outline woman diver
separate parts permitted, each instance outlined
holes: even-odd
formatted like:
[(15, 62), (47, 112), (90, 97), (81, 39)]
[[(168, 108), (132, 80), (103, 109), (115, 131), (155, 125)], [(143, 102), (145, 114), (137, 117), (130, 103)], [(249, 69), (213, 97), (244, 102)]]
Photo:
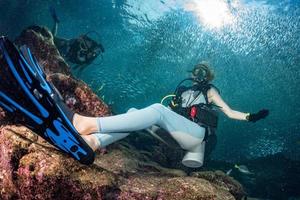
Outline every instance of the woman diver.
[(163, 105), (158, 103), (149, 106), (139, 110), (132, 108), (127, 113), (113, 116), (96, 118), (83, 116), (78, 114), (74, 114), (73, 121), (73, 125), (94, 151), (124, 138), (130, 134), (130, 132), (145, 129), (155, 125), (167, 131), (179, 144), (187, 153), (181, 162), (188, 167), (201, 167), (203, 164), (205, 143), (210, 136), (214, 135), (214, 131), (217, 126), (217, 118), (215, 108), (219, 109), (228, 117), (232, 119), (254, 122), (264, 118), (269, 114), (269, 110), (263, 109), (256, 113), (246, 113), (237, 111), (230, 108), (221, 97), (217, 88), (210, 83), (213, 80), (214, 76), (207, 63), (200, 63), (195, 66), (191, 72), (191, 78), (183, 80), (192, 82), (192, 86), (186, 87), (181, 84), (177, 87), (174, 95), (169, 107)]

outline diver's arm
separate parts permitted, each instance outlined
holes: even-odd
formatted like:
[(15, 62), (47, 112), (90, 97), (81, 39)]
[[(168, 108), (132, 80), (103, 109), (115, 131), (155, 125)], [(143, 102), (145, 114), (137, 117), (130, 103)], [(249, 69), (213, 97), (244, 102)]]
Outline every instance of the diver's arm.
[(250, 115), (248, 114), (250, 113), (245, 113), (234, 110), (229, 107), (219, 94), (217, 90), (215, 88), (211, 88), (210, 90), (209, 88), (207, 95), (208, 93), (208, 100), (209, 102), (213, 102), (215, 105), (219, 106), (221, 111), (229, 117), (229, 118), (239, 120), (247, 120), (246, 116)]

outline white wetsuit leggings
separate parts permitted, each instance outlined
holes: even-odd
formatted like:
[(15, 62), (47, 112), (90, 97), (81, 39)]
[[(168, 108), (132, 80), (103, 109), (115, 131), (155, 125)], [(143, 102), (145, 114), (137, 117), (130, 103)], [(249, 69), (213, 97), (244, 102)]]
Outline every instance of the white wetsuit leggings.
[(164, 106), (157, 103), (152, 105), (145, 108), (139, 110), (135, 109), (130, 109), (127, 113), (113, 116), (106, 117), (102, 117), (98, 118), (98, 126), (99, 132), (93, 134), (98, 138), (98, 139), (102, 148), (112, 143), (124, 138), (130, 134), (130, 132), (135, 131), (141, 130), (149, 128), (153, 125), (156, 125), (164, 129), (169, 132), (174, 139), (178, 141), (180, 145), (184, 148), (185, 144), (180, 141), (186, 140), (189, 144), (195, 139), (199, 140), (203, 140), (205, 133), (205, 129), (197, 124), (180, 115), (176, 113)]

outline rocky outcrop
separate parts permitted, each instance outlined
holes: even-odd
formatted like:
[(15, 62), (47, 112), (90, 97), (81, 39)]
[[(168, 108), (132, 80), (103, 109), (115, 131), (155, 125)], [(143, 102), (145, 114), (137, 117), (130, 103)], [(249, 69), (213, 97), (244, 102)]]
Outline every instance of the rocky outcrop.
[[(240, 199), (244, 194), (242, 186), (231, 178), (219, 172), (199, 172), (188, 176), (183, 170), (166, 168), (167, 159), (155, 159), (156, 161), (161, 160), (165, 163), (164, 167), (154, 161), (153, 157), (164, 154), (158, 151), (154, 152), (137, 150), (130, 138), (110, 146), (106, 151), (98, 151), (94, 164), (87, 166), (83, 165), (64, 154), (40, 138), (30, 130), (21, 125), (15, 125), (2, 120), (0, 131), (0, 193), (1, 199), (122, 199), (181, 199), (201, 199), (205, 200), (218, 199)], [(77, 112), (92, 116), (103, 116), (111, 114), (106, 104), (94, 94), (90, 88), (83, 82), (74, 78), (71, 74), (69, 68), (55, 47), (53, 41), (53, 37), (47, 29), (42, 27), (34, 27), (25, 30), (17, 40), (18, 45), (27, 44), (44, 67), (48, 80), (52, 82), (62, 94), (70, 108)], [(6, 115), (2, 111), (0, 115)]]
[(15, 42), (18, 46), (27, 45), (43, 67), (46, 74), (58, 73), (62, 73), (67, 75), (71, 75), (71, 71), (68, 65), (65, 61), (60, 55), (58, 50), (54, 44), (53, 36), (47, 28), (38, 26), (31, 26), (21, 32), (20, 36), (16, 40)]
[(205, 179), (211, 182), (212, 183), (220, 190), (226, 191), (233, 195), (236, 199), (240, 199), (245, 195), (243, 191), (242, 185), (231, 177), (228, 177), (224, 172), (220, 171), (214, 171), (216, 172), (209, 171), (205, 171), (207, 172), (195, 172), (191, 174), (191, 176), (200, 178)]
[(183, 171), (174, 169), (167, 169), (150, 160), (147, 154), (139, 152), (132, 146), (124, 142), (111, 146), (105, 155), (98, 151), (94, 164), (90, 166), (82, 165), (71, 158), (61, 153), (52, 146), (43, 141), (39, 141), (37, 136), (28, 129), (22, 126), (5, 126), (1, 128), (0, 143), (1, 149), (0, 166), (2, 175), (0, 180), (1, 192), (1, 196), (5, 199), (106, 199), (240, 199), (240, 196), (244, 194), (240, 184), (225, 175), (218, 175), (219, 172), (200, 172), (203, 174), (193, 174), (193, 176), (187, 176)]

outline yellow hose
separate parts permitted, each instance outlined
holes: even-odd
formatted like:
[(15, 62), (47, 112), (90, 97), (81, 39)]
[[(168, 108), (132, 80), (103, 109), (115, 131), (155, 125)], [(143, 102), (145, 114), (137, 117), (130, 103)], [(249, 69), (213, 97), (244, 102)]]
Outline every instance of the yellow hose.
[(160, 103), (163, 104), (163, 103), (166, 99), (171, 97), (175, 97), (177, 95), (171, 94), (169, 95), (165, 95), (167, 96), (163, 97)]

